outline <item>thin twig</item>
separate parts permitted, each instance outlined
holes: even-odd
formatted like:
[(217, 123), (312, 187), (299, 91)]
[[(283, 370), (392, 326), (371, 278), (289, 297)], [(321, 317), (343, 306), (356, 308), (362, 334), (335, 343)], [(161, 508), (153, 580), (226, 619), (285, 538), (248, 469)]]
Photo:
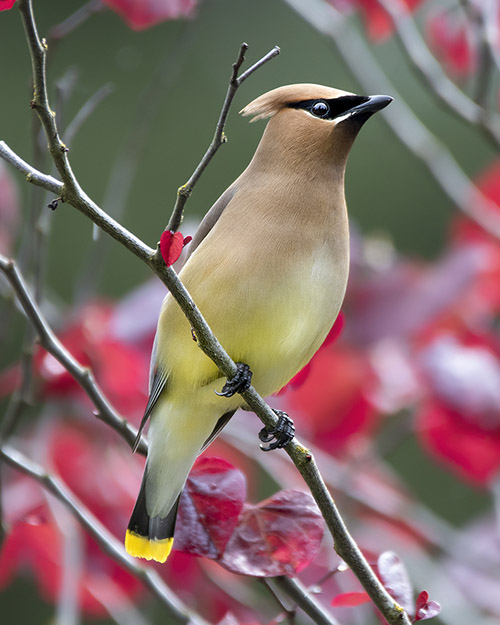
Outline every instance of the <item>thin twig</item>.
[(460, 0), (467, 18), (473, 25), (475, 39), (474, 43), (477, 47), (477, 68), (475, 72), (474, 101), (485, 110), (488, 105), (488, 98), (491, 79), (495, 66), (495, 62), (487, 35), (487, 28), (484, 20), (485, 16), (483, 7), (477, 6), (468, 0)]
[(130, 573), (142, 581), (162, 604), (172, 619), (182, 625), (207, 625), (206, 621), (200, 616), (186, 607), (177, 597), (152, 568), (140, 565), (138, 561), (128, 555), (120, 543), (98, 519), (74, 496), (60, 479), (45, 471), (44, 468), (30, 460), (19, 451), (8, 445), (4, 445), (0, 450), (0, 458), (11, 466), (34, 479), (66, 506), (101, 547), (103, 551)]
[(48, 144), (48, 148), (65, 186), (62, 195), (71, 192), (75, 193), (79, 191), (79, 186), (71, 169), (67, 155), (67, 148), (60, 138), (56, 122), (56, 117), (49, 104), (46, 79), (46, 65), (47, 43), (39, 37), (33, 14), (31, 0), (19, 0), (18, 5), (30, 50), (32, 63), (33, 85), (33, 97), (31, 103), (31, 107), (36, 110), (45, 132)]
[(500, 72), (500, 53), (498, 49), (499, 36), (498, 13), (498, 4), (497, 0), (482, 0), (478, 2), (470, 0), (459, 0), (468, 18), (479, 25), (480, 31), (480, 46), (483, 42), (488, 46), (490, 57), (498, 72)]
[(195, 185), (221, 145), (226, 142), (226, 137), (224, 133), (224, 129), (228, 113), (236, 92), (240, 85), (260, 67), (279, 54), (280, 50), (277, 45), (268, 53), (238, 77), (238, 73), (245, 59), (245, 54), (248, 49), (248, 45), (242, 42), (239, 52), (238, 57), (232, 68), (232, 72), (225, 98), (216, 127), (213, 138), (207, 150), (193, 173), (187, 182), (178, 189), (176, 202), (166, 230), (177, 231), (182, 222), (184, 207), (192, 192)]
[(274, 577), (274, 581), (280, 590), (295, 601), (295, 602), (313, 621), (319, 625), (340, 625), (336, 618), (327, 612), (319, 602), (311, 597), (306, 587), (296, 578), (292, 578), (284, 576)]
[[(146, 263), (164, 282), (188, 319), (196, 334), (198, 346), (210, 357), (226, 377), (231, 378), (236, 374), (236, 365), (222, 347), (172, 268), (166, 266), (158, 254), (151, 255), (148, 247), (109, 216), (90, 200), (79, 186), (72, 173), (66, 153), (61, 153), (56, 121), (51, 114), (46, 92), (44, 50), (39, 41), (29, 0), (20, 0), (19, 5), (24, 21), (31, 53), (35, 86), (44, 94), (38, 98), (35, 108), (41, 119), (47, 135), (50, 150), (65, 184), (64, 199), (87, 216)], [(391, 625), (409, 625), (410, 621), (407, 615), (381, 584), (349, 533), (309, 451), (295, 439), (285, 449), (308, 485), (325, 519), (328, 528), (334, 539), (335, 549), (353, 571), (371, 598)], [(256, 391), (252, 386), (240, 395), (268, 428), (274, 428), (278, 418)]]
[(41, 187), (58, 195), (63, 191), (64, 185), (58, 180), (51, 176), (42, 173), (22, 159), (3, 141), (0, 141), (0, 157), (26, 176), (27, 181), (37, 186)]
[(272, 578), (258, 578), (261, 583), (270, 595), (274, 601), (278, 606), (280, 610), (280, 614), (272, 620), (275, 622), (281, 621), (284, 616), (290, 625), (294, 625), (296, 614), (296, 609), (294, 608), (290, 609), (285, 606), (280, 597), (275, 591), (272, 584)]
[(66, 19), (51, 28), (48, 35), (48, 41), (52, 43), (66, 37), (82, 24), (95, 13), (101, 11), (104, 7), (102, 0), (90, 0), (80, 7)]
[(500, 147), (500, 118), (495, 114), (491, 114), (468, 96), (449, 78), (435, 58), (422, 38), (408, 7), (399, 0), (378, 0), (384, 9), (389, 13), (395, 25), (397, 35), (403, 49), (412, 65), (430, 88), (430, 92), (436, 95), (443, 104), (461, 119), (478, 126), (493, 143), (496, 148)]

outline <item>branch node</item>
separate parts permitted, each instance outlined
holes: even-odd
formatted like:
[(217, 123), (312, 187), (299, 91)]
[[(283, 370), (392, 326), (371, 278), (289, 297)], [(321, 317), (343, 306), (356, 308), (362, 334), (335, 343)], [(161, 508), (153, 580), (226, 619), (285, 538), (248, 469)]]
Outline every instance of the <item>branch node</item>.
[(191, 194), (191, 190), (187, 182), (179, 187), (177, 191), (177, 195), (180, 197), (186, 198), (186, 199), (190, 197)]

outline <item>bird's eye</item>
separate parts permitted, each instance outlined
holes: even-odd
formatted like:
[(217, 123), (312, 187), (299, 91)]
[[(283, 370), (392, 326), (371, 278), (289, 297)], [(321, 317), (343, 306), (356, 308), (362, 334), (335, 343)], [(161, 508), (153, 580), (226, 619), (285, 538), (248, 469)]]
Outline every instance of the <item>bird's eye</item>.
[(328, 114), (330, 110), (330, 108), (326, 102), (320, 101), (314, 104), (311, 108), (311, 113), (316, 116), (322, 118), (326, 117)]

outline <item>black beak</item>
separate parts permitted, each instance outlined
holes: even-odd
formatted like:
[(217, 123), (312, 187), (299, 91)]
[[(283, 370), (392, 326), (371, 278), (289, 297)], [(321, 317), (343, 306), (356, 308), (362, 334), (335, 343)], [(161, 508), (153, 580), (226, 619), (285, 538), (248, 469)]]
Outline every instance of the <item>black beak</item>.
[(367, 117), (381, 110), (387, 106), (393, 101), (393, 97), (382, 95), (376, 95), (372, 96), (368, 96), (366, 101), (352, 108), (348, 112), (352, 116), (356, 116), (360, 115)]

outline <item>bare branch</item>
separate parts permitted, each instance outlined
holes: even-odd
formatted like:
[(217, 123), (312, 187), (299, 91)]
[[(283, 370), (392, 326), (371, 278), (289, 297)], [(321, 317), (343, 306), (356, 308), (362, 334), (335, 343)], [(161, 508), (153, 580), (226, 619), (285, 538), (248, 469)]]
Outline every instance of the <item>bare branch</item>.
[(95, 13), (101, 11), (104, 7), (102, 0), (88, 0), (88, 1), (67, 18), (50, 29), (48, 36), (49, 43), (54, 44), (61, 39), (66, 37), (82, 24)]
[(142, 581), (145, 585), (161, 603), (171, 618), (181, 625), (208, 625), (204, 619), (184, 605), (151, 567), (140, 565), (137, 560), (127, 555), (121, 544), (109, 531), (69, 490), (61, 480), (45, 471), (42, 467), (29, 459), (20, 452), (9, 445), (4, 445), (0, 450), (0, 458), (12, 467), (33, 478), (65, 505), (98, 543), (103, 551), (130, 573)]
[(51, 176), (44, 174), (35, 169), (17, 155), (4, 141), (0, 141), (0, 157), (10, 164), (16, 169), (25, 175), (27, 181), (37, 186), (41, 187), (58, 195), (62, 193), (64, 186), (62, 183)]
[(63, 197), (66, 193), (77, 192), (79, 186), (71, 169), (67, 155), (67, 148), (60, 138), (54, 112), (50, 109), (46, 84), (46, 63), (47, 43), (39, 37), (33, 14), (31, 0), (19, 0), (18, 4), (31, 54), (33, 75), (33, 98), (31, 102), (31, 107), (36, 110), (47, 137), (48, 148), (65, 186), (61, 194)]
[(177, 231), (182, 221), (184, 207), (192, 192), (195, 185), (221, 145), (226, 142), (226, 138), (224, 134), (224, 128), (229, 110), (237, 90), (244, 81), (258, 69), (270, 60), (279, 54), (280, 50), (277, 45), (268, 53), (238, 77), (238, 72), (245, 59), (245, 54), (248, 49), (248, 45), (244, 42), (240, 48), (237, 60), (233, 65), (232, 73), (225, 98), (216, 127), (214, 136), (206, 152), (188, 181), (178, 189), (176, 202), (166, 230)]
[(279, 589), (295, 601), (295, 602), (313, 621), (319, 625), (339, 625), (338, 621), (324, 609), (318, 601), (313, 599), (305, 586), (296, 578), (291, 578), (284, 576), (273, 578)]
[[(91, 371), (80, 364), (62, 344), (53, 332), (35, 302), (22, 276), (14, 262), (0, 255), (0, 269), (5, 275), (9, 281), (26, 315), (34, 327), (41, 345), (58, 360), (61, 364), (83, 388), (93, 402), (97, 409), (96, 416), (107, 424), (121, 435), (132, 448), (137, 432), (125, 419), (116, 412), (104, 394), (99, 388)], [(147, 448), (146, 443), (142, 440), (139, 449), (141, 453), (145, 453)]]
[(410, 11), (400, 0), (378, 0), (392, 18), (395, 25), (398, 38), (408, 58), (420, 76), (430, 88), (431, 93), (435, 94), (448, 108), (460, 118), (481, 128), (496, 147), (500, 147), (500, 118), (496, 115), (491, 114), (460, 90), (454, 82), (450, 80), (428, 48), (415, 24)]

